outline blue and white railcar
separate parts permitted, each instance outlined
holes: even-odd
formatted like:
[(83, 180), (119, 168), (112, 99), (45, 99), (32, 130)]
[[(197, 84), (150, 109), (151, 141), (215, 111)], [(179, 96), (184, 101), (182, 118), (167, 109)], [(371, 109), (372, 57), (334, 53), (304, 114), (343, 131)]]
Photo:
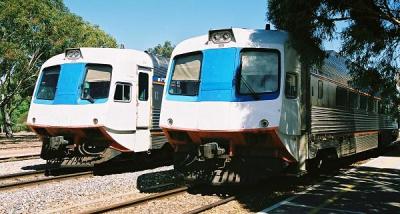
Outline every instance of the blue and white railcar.
[(27, 121), (29, 127), (40, 136), (43, 142), (41, 157), (50, 163), (60, 166), (92, 166), (109, 160), (123, 153), (140, 153), (158, 150), (168, 145), (158, 125), (164, 83), (168, 60), (140, 51), (125, 49), (97, 48), (81, 48), (77, 49), (69, 49), (63, 54), (56, 55), (45, 62), (42, 66), (32, 99)]
[[(378, 136), (384, 135), (386, 141), (392, 140), (393, 131), (397, 128), (393, 121), (369, 107), (365, 107), (364, 99), (371, 100), (372, 105), (377, 105), (377, 99), (349, 87), (346, 81), (341, 82), (336, 79), (347, 75), (342, 74), (343, 64), (333, 63), (311, 73), (303, 72), (298, 56), (288, 43), (288, 36), (286, 32), (271, 30), (255, 30), (235, 28), (209, 31), (207, 35), (191, 38), (178, 44), (173, 52), (167, 77), (160, 120), (160, 125), (175, 151), (175, 168), (183, 173), (188, 179), (201, 180), (216, 184), (241, 182), (246, 179), (305, 169), (310, 166), (318, 165), (321, 161), (334, 156), (340, 157), (378, 147)], [(349, 108), (349, 97), (352, 92), (357, 98), (357, 104)], [(362, 108), (359, 107), (359, 97), (363, 99)], [(336, 96), (343, 100), (337, 104)], [(341, 88), (345, 89), (342, 94)]]

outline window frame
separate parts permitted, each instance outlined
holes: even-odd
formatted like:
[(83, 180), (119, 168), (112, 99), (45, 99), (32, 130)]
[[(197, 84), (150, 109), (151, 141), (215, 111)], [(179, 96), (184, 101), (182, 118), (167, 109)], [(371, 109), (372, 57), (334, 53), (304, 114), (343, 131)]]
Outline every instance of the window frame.
[[(110, 72), (110, 84), (108, 88), (107, 95), (107, 96), (99, 98), (92, 98), (95, 100), (108, 99), (110, 96), (110, 92), (112, 80), (113, 68), (113, 66), (109, 64), (95, 63), (87, 63), (85, 66), (85, 74), (83, 80), (81, 89), (80, 94), (80, 99), (83, 100), (88, 100), (83, 97), (84, 91), (84, 84), (85, 84), (88, 73), (88, 67), (91, 66), (95, 65), (96, 66), (107, 66), (111, 68)], [(104, 71), (107, 72), (109, 71)]]
[[(349, 108), (350, 109), (360, 109), (360, 94), (356, 92), (349, 90), (348, 92)], [(351, 102), (352, 99), (351, 94), (353, 94), (356, 96), (353, 98), (356, 98), (355, 102)], [(350, 105), (354, 103), (355, 103), (356, 103), (356, 104), (355, 108), (354, 105)]]
[[(364, 95), (365, 94), (360, 94), (359, 103), (359, 109), (364, 111), (368, 112), (368, 96)], [(363, 109), (361, 104), (363, 103), (360, 101), (362, 101), (364, 97), (365, 101), (365, 106)]]
[[(335, 101), (335, 105), (337, 108), (346, 109), (349, 105), (348, 99), (349, 93), (347, 89), (343, 87), (339, 86), (336, 86), (335, 94), (336, 92)], [(338, 104), (338, 100), (341, 100), (339, 99), (341, 98), (338, 99), (338, 92), (341, 91), (345, 93), (345, 100), (343, 104), (345, 105), (340, 105)]]
[(318, 89), (317, 93), (318, 91), (317, 98), (319, 99), (323, 99), (323, 93), (324, 95), (323, 90), (323, 88), (324, 84), (322, 80), (318, 80), (317, 86), (318, 84)]
[[(173, 62), (171, 67), (172, 71), (169, 77), (167, 91), (169, 95), (178, 96), (182, 96), (195, 97), (199, 95), (200, 89), (201, 80), (203, 67), (203, 63), (204, 55), (202, 51), (194, 51), (196, 52), (192, 52), (176, 55), (173, 58)], [(184, 94), (172, 93), (170, 92), (171, 86), (172, 81), (176, 81), (177, 80), (173, 80), (173, 75), (174, 77), (175, 71), (176, 59), (181, 57), (185, 57), (194, 55), (198, 55), (198, 53), (201, 57), (200, 58), (200, 64), (199, 77), (197, 83), (197, 93), (192, 95)]]
[[(35, 94), (35, 99), (39, 100), (52, 101), (55, 99), (57, 91), (59, 78), (60, 78), (61, 70), (61, 65), (53, 65), (51, 66), (50, 66), (43, 68), (41, 74), (40, 79), (38, 83), (37, 90)], [(38, 96), (41, 88), (41, 84), (45, 73), (46, 73), (45, 69), (51, 69), (53, 68), (58, 68), (58, 73), (57, 84), (56, 84), (53, 97), (51, 99), (47, 99), (39, 97)]]
[[(279, 94), (281, 89), (281, 53), (278, 49), (264, 48), (242, 48), (239, 55), (240, 63), (239, 69), (237, 73), (237, 76), (240, 77), (242, 76), (242, 65), (243, 67), (242, 58), (242, 53), (245, 52), (252, 52), (250, 51), (259, 52), (263, 52), (276, 53), (278, 57), (278, 81), (277, 90), (270, 92), (265, 92), (255, 93), (253, 94), (256, 95), (262, 95), (275, 94)], [(240, 83), (241, 78), (237, 78), (236, 90), (239, 95), (250, 96), (254, 93), (252, 93), (241, 93), (240, 89), (241, 81)]]
[[(113, 99), (114, 102), (129, 103), (132, 101), (132, 88), (133, 88), (131, 83), (125, 82), (116, 82), (115, 85), (115, 87)], [(129, 91), (130, 93), (129, 100), (123, 100), (125, 99), (120, 100), (116, 100), (115, 98), (116, 90), (118, 85), (121, 85), (122, 87), (122, 97), (123, 99), (125, 94), (125, 90), (124, 86), (129, 86)]]
[[(137, 87), (138, 85), (137, 90), (137, 100), (142, 102), (146, 102), (149, 101), (150, 93), (150, 85), (149, 87), (150, 81), (150, 74), (146, 72), (139, 71), (137, 77), (138, 77), (137, 80), (138, 82)], [(147, 91), (146, 98), (144, 100), (140, 99), (140, 75), (143, 74), (147, 75), (147, 83), (146, 88), (147, 86)]]
[[(298, 81), (298, 74), (293, 72), (286, 72), (285, 79), (285, 97), (288, 99), (297, 99), (298, 97), (298, 90), (299, 92), (298, 87), (299, 89), (298, 84), (299, 86)], [(293, 75), (295, 78), (295, 95), (288, 95), (288, 91), (286, 90), (288, 90), (287, 85), (288, 75)]]

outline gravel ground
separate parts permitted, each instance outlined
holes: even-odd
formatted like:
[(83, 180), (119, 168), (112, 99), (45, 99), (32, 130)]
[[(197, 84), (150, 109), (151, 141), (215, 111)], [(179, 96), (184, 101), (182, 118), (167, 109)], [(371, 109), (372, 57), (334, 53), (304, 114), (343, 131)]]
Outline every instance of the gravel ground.
[(164, 213), (183, 213), (209, 204), (217, 201), (221, 199), (220, 197), (216, 196), (207, 196), (196, 194), (183, 193), (179, 195), (166, 198), (158, 200), (153, 200), (144, 204), (141, 204), (137, 206), (114, 211), (108, 213), (120, 213), (118, 214), (127, 213), (149, 213), (153, 214)]
[[(137, 172), (100, 176), (96, 176), (89, 178), (80, 178), (61, 181), (60, 182), (48, 183), (42, 185), (22, 188), (15, 190), (2, 191), (0, 194), (0, 213), (44, 213), (54, 211), (52, 212), (61, 213), (76, 212), (77, 210), (66, 211), (61, 209), (75, 206), (75, 205), (96, 200), (130, 192), (138, 197), (144, 195), (136, 189), (136, 182), (138, 177), (143, 174), (161, 171), (167, 171), (172, 169), (172, 167), (161, 167), (154, 169)], [(105, 203), (112, 203), (110, 199)]]
[(0, 175), (11, 174), (17, 173), (30, 171), (34, 171), (38, 169), (43, 169), (46, 163), (46, 161), (41, 159), (34, 159), (30, 160), (16, 161), (0, 163)]

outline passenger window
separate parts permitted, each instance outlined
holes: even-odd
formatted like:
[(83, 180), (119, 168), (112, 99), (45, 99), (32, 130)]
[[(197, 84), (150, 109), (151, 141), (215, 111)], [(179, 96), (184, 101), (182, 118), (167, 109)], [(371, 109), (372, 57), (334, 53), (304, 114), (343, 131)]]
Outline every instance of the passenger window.
[(347, 98), (347, 90), (343, 88), (339, 87), (336, 87), (336, 105), (337, 107), (346, 108)]
[(279, 55), (277, 51), (268, 51), (264, 50), (262, 51), (246, 50), (241, 52), (241, 66), (239, 82), (239, 94), (249, 94), (268, 93), (275, 92), (279, 90)]
[(286, 75), (285, 92), (286, 97), (290, 99), (294, 99), (297, 98), (297, 74), (291, 73), (287, 73)]
[(376, 106), (375, 101), (373, 97), (369, 97), (368, 102), (368, 111), (371, 112), (376, 112)]
[(139, 80), (138, 86), (139, 84), (138, 91), (138, 99), (141, 101), (146, 101), (148, 100), (149, 86), (149, 75), (146, 73), (139, 72), (141, 73), (139, 73), (138, 82)]
[(38, 99), (49, 100), (53, 100), (55, 96), (56, 91), (60, 72), (60, 66), (51, 66), (53, 67), (48, 67), (43, 69), (42, 73), (42, 77), (40, 81), (38, 91), (36, 97)]
[(116, 86), (114, 97), (115, 102), (116, 101), (123, 102), (130, 102), (131, 100), (131, 85), (127, 83), (117, 83)]
[(312, 86), (311, 89), (311, 95), (313, 98), (314, 94), (314, 86)]
[(350, 108), (354, 109), (358, 109), (359, 99), (359, 95), (357, 93), (353, 92), (350, 91), (349, 94), (349, 104)]
[(82, 99), (90, 99), (88, 100), (96, 99), (100, 99), (107, 98), (109, 93), (110, 84), (112, 67), (108, 65), (90, 64), (86, 66), (86, 75), (84, 83), (82, 89)]
[(152, 104), (153, 106), (158, 108), (161, 107), (162, 97), (163, 91), (163, 87), (164, 89), (163, 85), (155, 84), (153, 82), (153, 93)]
[(320, 80), (318, 80), (318, 99), (322, 99), (323, 97), (323, 82)]
[(364, 95), (360, 95), (360, 109), (365, 110), (367, 110), (367, 97)]

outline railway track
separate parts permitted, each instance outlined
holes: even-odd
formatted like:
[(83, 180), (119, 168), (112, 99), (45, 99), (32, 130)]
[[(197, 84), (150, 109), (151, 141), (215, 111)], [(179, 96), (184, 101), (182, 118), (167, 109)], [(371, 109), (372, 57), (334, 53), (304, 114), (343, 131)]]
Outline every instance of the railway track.
[(0, 157), (0, 163), (7, 162), (18, 161), (34, 159), (39, 159), (40, 157), (40, 155), (38, 154), (32, 154), (34, 155), (30, 154), (32, 155), (25, 155), (9, 157)]
[(119, 209), (127, 207), (130, 207), (145, 203), (154, 200), (178, 195), (184, 193), (188, 190), (188, 187), (181, 187), (179, 188), (178, 188), (162, 192), (139, 198), (130, 200), (123, 201), (113, 204), (106, 206), (88, 210), (82, 212), (82, 214), (102, 213)]
[[(56, 181), (68, 179), (73, 178), (84, 177), (93, 175), (93, 172), (89, 171), (69, 174), (49, 177), (44, 177), (45, 174), (45, 170), (41, 170), (39, 171), (22, 173), (18, 173), (7, 175), (0, 176), (0, 190), (10, 189), (22, 187), (26, 186), (30, 186)], [(33, 177), (33, 179), (23, 179), (27, 177)], [(11, 180), (11, 182), (9, 181), (7, 182), (6, 180)], [(39, 176), (43, 176), (43, 177), (39, 177)]]
[[(107, 206), (94, 208), (95, 209), (89, 209), (80, 213), (83, 214), (92, 214), (103, 213), (113, 211), (120, 209), (132, 207), (155, 200), (164, 199), (168, 197), (176, 196), (181, 194), (186, 193), (189, 187), (180, 187), (174, 189), (165, 191), (147, 196), (128, 200), (121, 201)], [(198, 207), (189, 211), (185, 214), (196, 214), (219, 206), (227, 203), (236, 199), (235, 195), (225, 198), (205, 206)], [(85, 204), (90, 206), (91, 204)]]

